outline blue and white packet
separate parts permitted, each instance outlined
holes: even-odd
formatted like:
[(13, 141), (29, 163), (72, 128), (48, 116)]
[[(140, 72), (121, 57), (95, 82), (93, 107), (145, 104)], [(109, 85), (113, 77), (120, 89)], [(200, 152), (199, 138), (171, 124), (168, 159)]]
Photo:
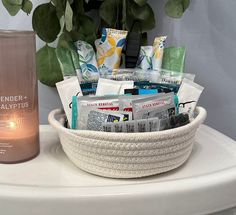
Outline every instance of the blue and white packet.
[(79, 56), (79, 64), (80, 68), (77, 72), (77, 75), (81, 83), (82, 82), (94, 82), (98, 80), (99, 79), (99, 75), (98, 66), (97, 64), (95, 52), (92, 46), (88, 43), (84, 41), (80, 41), (80, 40), (76, 42), (75, 43), (76, 48)]

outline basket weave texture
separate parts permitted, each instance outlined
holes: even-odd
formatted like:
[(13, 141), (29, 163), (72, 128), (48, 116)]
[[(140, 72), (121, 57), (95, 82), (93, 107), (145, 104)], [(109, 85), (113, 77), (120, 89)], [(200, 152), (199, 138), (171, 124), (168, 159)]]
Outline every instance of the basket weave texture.
[(195, 134), (199, 126), (205, 119), (207, 114), (205, 109), (201, 107), (196, 107), (196, 117), (192, 122), (184, 126), (177, 128), (163, 131), (140, 133), (113, 133), (84, 130), (76, 130), (68, 129), (62, 126), (63, 111), (59, 109), (53, 110), (49, 115), (48, 119), (51, 125), (57, 130), (63, 149), (70, 160), (78, 167), (87, 172), (101, 176), (115, 178), (135, 178), (148, 176), (170, 171), (182, 165), (189, 157), (193, 147)]

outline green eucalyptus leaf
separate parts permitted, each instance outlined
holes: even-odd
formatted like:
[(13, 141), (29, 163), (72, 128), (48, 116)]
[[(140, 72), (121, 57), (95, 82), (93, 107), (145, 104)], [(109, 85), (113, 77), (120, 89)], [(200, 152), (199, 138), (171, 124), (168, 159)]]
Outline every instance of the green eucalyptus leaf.
[(66, 29), (67, 31), (71, 31), (73, 27), (72, 20), (73, 16), (73, 12), (69, 2), (67, 1), (66, 5), (65, 16), (65, 23)]
[(56, 83), (62, 80), (63, 80), (63, 78), (59, 63), (57, 59), (56, 53), (55, 50), (57, 49), (47, 46), (49, 45), (46, 45), (38, 51), (36, 55), (37, 65), (37, 72), (40, 82), (48, 86), (54, 87)]
[(190, 1), (191, 0), (168, 0), (168, 1), (165, 6), (165, 11), (167, 15), (173, 18), (181, 18), (185, 10), (189, 7)]
[(76, 68), (74, 66), (73, 60), (71, 52), (71, 49), (68, 48), (58, 47), (56, 49), (57, 60), (58, 59), (62, 73), (64, 77), (67, 76), (76, 76)]
[(76, 27), (70, 32), (70, 36), (71, 36), (73, 41), (82, 40), (83, 40), (93, 45), (96, 38), (96, 27), (94, 22), (93, 19), (86, 15), (81, 15), (77, 17), (76, 20), (77, 25), (73, 26)]
[(135, 4), (130, 0), (129, 0), (127, 6), (127, 11), (126, 24), (129, 30), (133, 23), (133, 22), (137, 20), (140, 21), (143, 33), (154, 28), (155, 26), (155, 16), (153, 11), (150, 5), (148, 4), (144, 5), (146, 6), (141, 7)]
[(59, 19), (63, 16), (65, 15), (66, 6), (67, 0), (54, 0), (53, 3), (55, 4), (57, 15)]
[(184, 11), (188, 8), (190, 4), (190, 0), (182, 0), (183, 9)]
[(22, 1), (19, 1), (15, 0), (17, 1), (9, 0), (2, 0), (2, 2), (4, 6), (8, 12), (11, 16), (15, 16), (20, 10), (22, 6), (21, 3), (22, 5)]
[(61, 34), (58, 41), (57, 47), (66, 48), (70, 48), (70, 43), (73, 42), (71, 37), (70, 37), (69, 33), (65, 32)]
[(23, 1), (24, 0), (8, 0), (9, 3), (15, 5), (22, 5)]
[(57, 5), (58, 0), (51, 0), (51, 2), (54, 6), (58, 6)]
[(149, 18), (150, 17), (150, 13), (152, 13), (154, 15), (152, 8), (147, 4), (146, 4), (143, 6), (142, 7), (136, 4), (131, 0), (129, 0), (128, 3), (127, 11), (131, 16), (136, 18), (138, 20), (145, 20)]
[(168, 0), (168, 1), (165, 6), (165, 11), (167, 15), (173, 18), (178, 18), (182, 17), (184, 10), (183, 12), (183, 7), (181, 1), (175, 0)]
[(22, 9), (27, 15), (30, 14), (31, 10), (32, 12), (33, 5), (31, 1), (29, 0), (24, 0), (23, 2)]
[(99, 9), (99, 14), (102, 19), (105, 20), (106, 23), (110, 26), (114, 26), (116, 22), (117, 18), (117, 1), (115, 0), (104, 0)]
[(142, 7), (143, 6), (147, 3), (147, 0), (133, 0), (135, 3)]
[(40, 38), (44, 41), (48, 43), (53, 42), (57, 37), (60, 31), (60, 23), (57, 17), (57, 13), (55, 7), (50, 3), (45, 3), (47, 4), (42, 4), (37, 7), (34, 11), (32, 21), (34, 31), (35, 31)]

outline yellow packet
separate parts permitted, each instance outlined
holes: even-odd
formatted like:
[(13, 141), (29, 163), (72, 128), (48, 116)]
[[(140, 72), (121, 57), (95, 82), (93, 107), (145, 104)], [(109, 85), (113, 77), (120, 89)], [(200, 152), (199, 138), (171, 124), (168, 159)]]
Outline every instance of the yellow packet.
[(167, 36), (160, 36), (162, 37), (157, 37), (154, 39), (153, 50), (152, 64), (152, 68), (153, 70), (157, 70), (161, 69), (163, 56), (165, 44), (165, 42), (167, 38)]
[(120, 66), (122, 50), (124, 46), (126, 41), (126, 37), (128, 32), (123, 30), (119, 30), (107, 28), (103, 30), (102, 37), (100, 41), (95, 43), (97, 51), (97, 60), (99, 71), (102, 73), (112, 73), (113, 68), (114, 69), (118, 69)]

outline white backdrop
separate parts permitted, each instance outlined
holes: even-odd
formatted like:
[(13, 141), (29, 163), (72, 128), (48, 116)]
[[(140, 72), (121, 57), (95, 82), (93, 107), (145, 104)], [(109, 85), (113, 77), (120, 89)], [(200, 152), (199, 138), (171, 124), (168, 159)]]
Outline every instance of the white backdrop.
[[(225, 1), (219, 0), (204, 0), (192, 1), (191, 6), (182, 19), (178, 20), (171, 19), (163, 14), (163, 1), (149, 0), (157, 16), (157, 28), (150, 33), (150, 42), (151, 44), (155, 35), (168, 35), (168, 44), (175, 45), (186, 45), (187, 51), (186, 71), (190, 73), (195, 73), (197, 82), (206, 87), (199, 103), (208, 110), (208, 117), (206, 123), (228, 135), (236, 140), (236, 116), (235, 112), (236, 108), (236, 73), (235, 69), (236, 53), (236, 14), (234, 13), (236, 8), (236, 0), (230, 0)], [(47, 116), (49, 111), (61, 105), (57, 93), (55, 89), (39, 84), (40, 123), (44, 124), (47, 123)], [(5, 29), (31, 29), (31, 17), (21, 13), (14, 17), (10, 17), (3, 7), (0, 0), (0, 28)], [(34, 1), (34, 6), (40, 2), (47, 2), (46, 0)], [(37, 40), (37, 48), (41, 47), (42, 43)]]

